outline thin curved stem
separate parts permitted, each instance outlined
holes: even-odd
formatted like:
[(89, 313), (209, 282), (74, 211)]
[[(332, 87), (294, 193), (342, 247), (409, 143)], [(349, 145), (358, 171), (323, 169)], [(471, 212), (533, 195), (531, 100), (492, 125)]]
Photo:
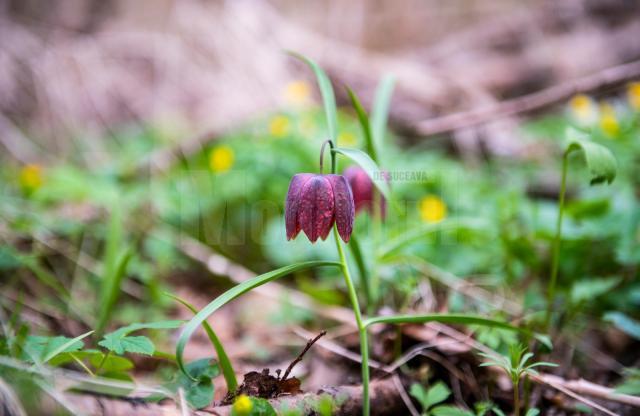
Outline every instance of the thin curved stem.
[(367, 329), (363, 322), (359, 304), (354, 284), (349, 271), (345, 255), (336, 226), (334, 225), (333, 232), (340, 260), (342, 270), (348, 290), (348, 294), (354, 313), (359, 334), (362, 361), (361, 365), (363, 394), (363, 416), (369, 416), (370, 411), (369, 404), (369, 354)]
[(547, 308), (544, 329), (548, 330), (551, 320), (556, 287), (559, 264), (559, 257), (561, 241), (562, 224), (564, 209), (566, 186), (566, 181), (568, 165), (568, 152), (565, 152), (563, 156), (561, 185), (560, 190), (558, 208), (558, 213), (556, 227), (556, 231), (553, 243), (552, 262), (552, 266), (551, 275), (547, 292)]
[[(319, 166), (320, 168), (320, 174), (323, 174), (323, 170), (324, 152), (326, 145), (329, 144), (331, 150), (335, 149), (335, 146), (332, 140), (328, 139), (323, 142), (323, 143), (321, 147), (320, 154)], [(330, 153), (331, 161), (331, 173), (335, 174), (336, 172), (336, 158), (335, 153), (332, 151)]]

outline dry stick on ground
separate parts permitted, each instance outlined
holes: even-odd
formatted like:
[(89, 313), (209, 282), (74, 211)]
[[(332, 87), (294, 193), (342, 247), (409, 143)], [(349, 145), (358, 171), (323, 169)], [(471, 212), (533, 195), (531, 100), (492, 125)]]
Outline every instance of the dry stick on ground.
[(635, 79), (640, 78), (640, 61), (635, 61), (630, 63), (608, 68), (597, 73), (551, 87), (538, 92), (498, 103), (498, 104), (477, 109), (419, 122), (415, 126), (415, 130), (418, 134), (426, 136), (445, 133), (483, 123), (505, 117), (540, 109), (563, 101), (578, 93), (583, 93), (616, 86)]
[(285, 371), (281, 379), (282, 380), (287, 380), (287, 378), (294, 366), (301, 361), (304, 356), (313, 345), (315, 343), (323, 336), (326, 335), (326, 331), (322, 331), (322, 332), (313, 338), (308, 341), (305, 347), (302, 351), (296, 358), (296, 359), (292, 361)]
[(617, 393), (614, 389), (595, 384), (584, 379), (572, 380), (566, 380), (560, 377), (548, 374), (540, 374), (539, 376), (532, 378), (536, 381), (553, 386), (561, 386), (574, 392), (606, 400), (614, 401), (636, 407), (640, 407), (640, 397), (626, 394)]

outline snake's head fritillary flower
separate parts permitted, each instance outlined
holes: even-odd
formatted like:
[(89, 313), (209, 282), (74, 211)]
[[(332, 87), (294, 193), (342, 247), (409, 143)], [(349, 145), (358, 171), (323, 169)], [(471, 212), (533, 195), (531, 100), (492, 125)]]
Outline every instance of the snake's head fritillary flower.
[[(344, 171), (344, 175), (350, 186), (353, 194), (356, 212), (363, 210), (367, 210), (369, 213), (373, 213), (374, 201), (379, 197), (380, 211), (382, 218), (385, 218), (386, 208), (386, 199), (378, 193), (375, 188), (373, 182), (365, 170), (357, 166), (350, 166)], [(382, 172), (385, 178), (389, 183), (389, 176), (387, 172)]]
[(344, 176), (332, 174), (327, 175), (306, 173), (301, 173), (294, 176), (291, 181), (287, 195), (285, 213), (286, 231), (288, 240), (295, 238), (301, 230), (305, 233), (311, 242), (315, 243), (318, 238), (325, 240), (335, 222), (340, 237), (346, 242), (348, 242), (352, 232), (355, 212), (352, 192), (347, 181)]

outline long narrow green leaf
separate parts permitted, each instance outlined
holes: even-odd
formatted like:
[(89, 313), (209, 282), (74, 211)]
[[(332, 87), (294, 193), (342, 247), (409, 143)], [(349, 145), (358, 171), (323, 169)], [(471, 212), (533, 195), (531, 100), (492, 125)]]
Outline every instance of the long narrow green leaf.
[(53, 350), (47, 354), (44, 358), (42, 362), (45, 363), (52, 359), (72, 345), (81, 340), (92, 334), (95, 331), (91, 330), (66, 342)]
[(534, 337), (550, 348), (551, 347), (549, 338), (543, 335), (533, 333), (526, 329), (517, 327), (502, 321), (495, 320), (477, 316), (460, 314), (425, 314), (421, 315), (400, 315), (372, 317), (364, 320), (363, 324), (366, 327), (377, 324), (399, 324), (422, 323), (434, 322), (454, 324), (471, 325), (476, 325), (499, 328), (519, 332), (525, 335)]
[(119, 295), (122, 281), (126, 273), (127, 266), (133, 255), (133, 251), (128, 248), (120, 257), (114, 269), (109, 268), (109, 272), (103, 278), (101, 289), (100, 307), (96, 327), (96, 332), (100, 337), (106, 328)]
[(338, 127), (337, 126), (337, 111), (334, 91), (330, 80), (326, 74), (316, 62), (298, 53), (289, 51), (289, 54), (306, 63), (313, 71), (316, 77), (323, 101), (323, 105), (327, 121), (329, 137), (332, 140), (336, 140)]
[(369, 118), (359, 99), (351, 89), (347, 86), (347, 91), (352, 104), (356, 112), (363, 131), (366, 145), (366, 151), (375, 163), (379, 163), (377, 149), (370, 125)]
[(360, 284), (363, 289), (365, 297), (367, 313), (370, 313), (373, 305), (373, 298), (369, 280), (369, 276), (364, 258), (361, 251), (359, 242), (355, 235), (352, 235), (348, 246), (352, 254), (359, 272)]
[(463, 229), (482, 229), (488, 225), (485, 221), (473, 218), (451, 218), (435, 223), (430, 223), (422, 225), (410, 231), (403, 233), (399, 236), (391, 240), (379, 248), (377, 254), (380, 259), (396, 252), (400, 249), (435, 232), (442, 231), (449, 231)]
[(184, 327), (181, 333), (176, 346), (176, 359), (179, 367), (182, 372), (189, 377), (193, 378), (186, 369), (184, 364), (183, 355), (185, 347), (195, 330), (212, 314), (222, 306), (253, 289), (269, 282), (297, 271), (322, 266), (332, 266), (341, 267), (341, 263), (330, 261), (308, 261), (287, 266), (274, 270), (243, 282), (233, 287), (216, 298), (193, 317)]
[(20, 259), (25, 266), (31, 270), (41, 283), (55, 290), (63, 301), (69, 301), (69, 292), (59, 281), (57, 277), (39, 265), (37, 259), (26, 255), (24, 256), (20, 256)]
[(395, 77), (392, 75), (386, 75), (380, 83), (376, 91), (374, 103), (371, 113), (370, 122), (373, 139), (377, 149), (380, 151), (384, 148), (384, 139), (387, 123), (391, 99), (395, 83)]
[[(202, 325), (210, 340), (216, 352), (219, 364), (226, 382), (228, 391), (233, 393), (237, 388), (238, 384), (234, 368), (220, 340), (208, 322), (205, 320)], [(196, 315), (198, 312), (196, 308), (185, 300), (179, 297), (169, 293), (165, 293), (170, 297), (183, 305)]]
[(333, 151), (349, 158), (365, 170), (368, 176), (370, 177), (374, 184), (390, 204), (393, 205), (393, 201), (391, 198), (391, 190), (388, 182), (384, 178), (384, 174), (378, 166), (375, 161), (373, 161), (369, 155), (357, 149), (345, 148), (334, 148)]

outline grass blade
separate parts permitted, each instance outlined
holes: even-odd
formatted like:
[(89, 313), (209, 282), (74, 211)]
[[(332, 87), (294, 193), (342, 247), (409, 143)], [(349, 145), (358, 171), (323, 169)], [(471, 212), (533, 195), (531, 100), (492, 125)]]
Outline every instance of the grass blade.
[(487, 224), (484, 221), (472, 218), (451, 218), (435, 223), (431, 223), (425, 224), (413, 230), (406, 232), (384, 244), (378, 251), (378, 257), (383, 258), (395, 253), (400, 249), (430, 234), (440, 231), (453, 231), (461, 229), (481, 229)]
[(181, 371), (190, 378), (193, 378), (186, 370), (183, 358), (184, 349), (190, 338), (197, 328), (212, 314), (221, 307), (247, 292), (255, 288), (296, 271), (322, 266), (332, 266), (341, 267), (341, 263), (330, 261), (308, 261), (287, 266), (268, 272), (241, 283), (228, 290), (216, 298), (194, 316), (184, 327), (181, 333), (176, 346), (176, 361)]
[(330, 80), (322, 68), (314, 61), (298, 53), (289, 51), (288, 53), (292, 56), (306, 63), (313, 71), (316, 77), (323, 101), (323, 105), (327, 122), (329, 137), (330, 139), (335, 141), (337, 137), (337, 111), (334, 91)]
[(347, 86), (347, 92), (351, 101), (352, 105), (357, 113), (358, 119), (362, 128), (365, 139), (366, 146), (366, 150), (369, 155), (374, 162), (379, 163), (377, 155), (378, 155), (376, 146), (372, 132), (368, 115), (367, 114), (360, 101), (353, 91)]
[[(229, 358), (220, 340), (206, 320), (201, 323), (202, 324), (202, 325), (210, 340), (216, 352), (219, 364), (226, 382), (228, 391), (233, 393), (237, 388), (238, 384), (235, 371)], [(199, 313), (196, 308), (185, 300), (179, 297), (169, 293), (165, 294), (183, 305), (188, 309), (195, 314)]]
[(43, 359), (42, 363), (46, 363), (75, 343), (85, 338), (90, 335), (95, 331), (92, 330), (85, 333), (66, 342), (50, 352)]
[(357, 266), (360, 278), (360, 284), (364, 292), (367, 313), (370, 313), (373, 305), (373, 294), (372, 294), (369, 280), (369, 276), (362, 252), (358, 240), (355, 235), (352, 235), (348, 246), (353, 256)]
[(548, 337), (533, 333), (526, 329), (517, 327), (502, 321), (495, 320), (472, 315), (456, 314), (426, 314), (422, 315), (399, 315), (372, 317), (365, 320), (363, 325), (366, 327), (377, 324), (397, 324), (424, 323), (435, 322), (452, 324), (473, 325), (492, 327), (514, 331), (521, 333), (527, 336), (533, 336), (541, 342), (548, 346), (549, 342)]
[(127, 266), (133, 255), (133, 251), (128, 248), (120, 257), (113, 269), (109, 268), (108, 273), (104, 275), (101, 287), (100, 307), (96, 327), (96, 334), (101, 337), (110, 319), (113, 308), (117, 301), (119, 294), (122, 281), (125, 275)]
[(380, 83), (376, 91), (374, 103), (371, 113), (370, 122), (371, 130), (373, 139), (376, 149), (380, 150), (384, 148), (384, 139), (387, 123), (391, 99), (395, 84), (395, 77), (391, 75), (386, 75)]

